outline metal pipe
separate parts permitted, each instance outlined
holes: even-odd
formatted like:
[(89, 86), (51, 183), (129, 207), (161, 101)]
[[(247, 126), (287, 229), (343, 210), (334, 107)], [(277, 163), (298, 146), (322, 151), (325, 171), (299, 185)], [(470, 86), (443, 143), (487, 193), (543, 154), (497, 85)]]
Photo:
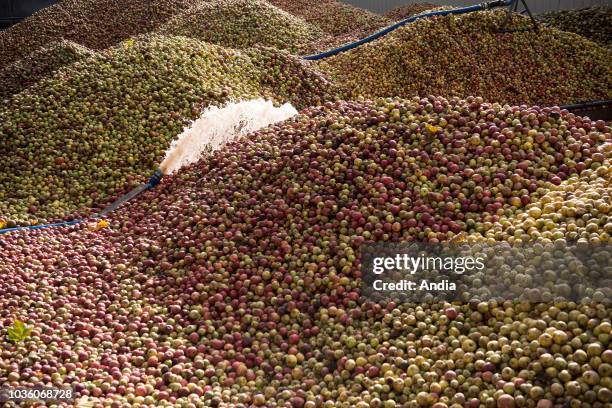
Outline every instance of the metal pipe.
[(612, 106), (612, 100), (597, 100), (595, 101), (589, 101), (571, 104), (564, 105), (560, 106), (561, 109), (572, 110), (580, 109), (583, 108), (587, 108), (607, 106)]
[(154, 187), (159, 184), (164, 174), (158, 168), (150, 178), (147, 183), (138, 186), (126, 194), (122, 196), (116, 200), (107, 207), (100, 212), (97, 216), (99, 218), (105, 216), (116, 209), (124, 203), (134, 198), (143, 192)]

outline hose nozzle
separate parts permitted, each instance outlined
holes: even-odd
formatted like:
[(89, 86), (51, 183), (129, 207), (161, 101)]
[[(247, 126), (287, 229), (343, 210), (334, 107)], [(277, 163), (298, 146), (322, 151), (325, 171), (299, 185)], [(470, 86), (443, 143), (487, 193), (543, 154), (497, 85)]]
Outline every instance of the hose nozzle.
[(160, 183), (161, 179), (164, 175), (162, 171), (158, 168), (154, 173), (149, 179), (147, 183), (149, 185), (152, 187), (154, 187), (158, 185)]
[(119, 198), (99, 213), (97, 217), (101, 217), (105, 216), (116, 209), (125, 202), (129, 201), (144, 191), (153, 188), (159, 184), (163, 175), (162, 171), (158, 168), (154, 173), (149, 179), (147, 183), (139, 185), (132, 190), (126, 194)]

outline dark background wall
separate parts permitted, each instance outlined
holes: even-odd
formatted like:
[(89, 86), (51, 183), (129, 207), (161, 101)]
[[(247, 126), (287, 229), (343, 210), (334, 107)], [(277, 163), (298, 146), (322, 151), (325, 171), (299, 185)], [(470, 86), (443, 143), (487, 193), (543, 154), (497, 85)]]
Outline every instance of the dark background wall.
[[(435, 4), (457, 6), (464, 6), (478, 4), (485, 0), (392, 0), (344, 0), (344, 2), (368, 9), (375, 12), (383, 12), (404, 4), (424, 2)], [(540, 13), (553, 10), (564, 9), (573, 9), (587, 7), (594, 5), (612, 5), (612, 0), (528, 0), (528, 4), (531, 10), (536, 13)]]
[(56, 0), (0, 0), (0, 28), (8, 26), (31, 14), (40, 9), (48, 6), (59, 1)]

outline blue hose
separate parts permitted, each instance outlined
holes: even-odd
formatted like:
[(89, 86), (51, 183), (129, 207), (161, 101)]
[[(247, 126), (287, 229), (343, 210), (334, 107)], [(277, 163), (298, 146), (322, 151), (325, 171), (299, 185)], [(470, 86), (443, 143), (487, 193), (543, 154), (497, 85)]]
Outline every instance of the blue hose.
[[(157, 169), (149, 179), (147, 183), (140, 185), (126, 194), (122, 196), (94, 217), (95, 218), (101, 218), (109, 213), (113, 211), (126, 201), (128, 201), (141, 193), (158, 185), (163, 177), (161, 170)], [(85, 222), (87, 220), (82, 219), (76, 220), (64, 222), (31, 226), (15, 227), (12, 228), (0, 229), (0, 235), (5, 233), (23, 230), (33, 230), (74, 225)]]
[(2, 229), (0, 230), (0, 234), (16, 231), (23, 230), (32, 230), (43, 229), (53, 227), (58, 227), (74, 225), (84, 222), (86, 220), (75, 220), (71, 221), (63, 222), (59, 223), (47, 224), (31, 226), (17, 227)]
[(373, 41), (407, 24), (418, 20), (418, 19), (431, 17), (448, 15), (452, 14), (455, 15), (468, 13), (485, 10), (493, 8), (506, 6), (510, 5), (511, 0), (498, 0), (481, 3), (480, 4), (457, 9), (436, 11), (409, 17), (369, 36), (354, 42), (314, 55), (301, 57), (305, 60), (311, 60), (311, 61), (324, 59), (358, 47), (362, 45)]

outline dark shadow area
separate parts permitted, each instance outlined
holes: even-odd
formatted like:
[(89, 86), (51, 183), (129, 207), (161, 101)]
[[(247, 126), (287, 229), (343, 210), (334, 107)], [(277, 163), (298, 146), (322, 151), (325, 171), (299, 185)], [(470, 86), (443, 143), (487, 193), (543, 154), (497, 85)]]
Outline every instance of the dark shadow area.
[(612, 121), (612, 106), (606, 106), (608, 107), (603, 107), (587, 109), (580, 109), (572, 110), (572, 113), (582, 116), (587, 116), (593, 120), (597, 120)]
[(0, 0), (0, 29), (5, 29), (27, 17), (35, 12), (58, 2), (58, 0)]

